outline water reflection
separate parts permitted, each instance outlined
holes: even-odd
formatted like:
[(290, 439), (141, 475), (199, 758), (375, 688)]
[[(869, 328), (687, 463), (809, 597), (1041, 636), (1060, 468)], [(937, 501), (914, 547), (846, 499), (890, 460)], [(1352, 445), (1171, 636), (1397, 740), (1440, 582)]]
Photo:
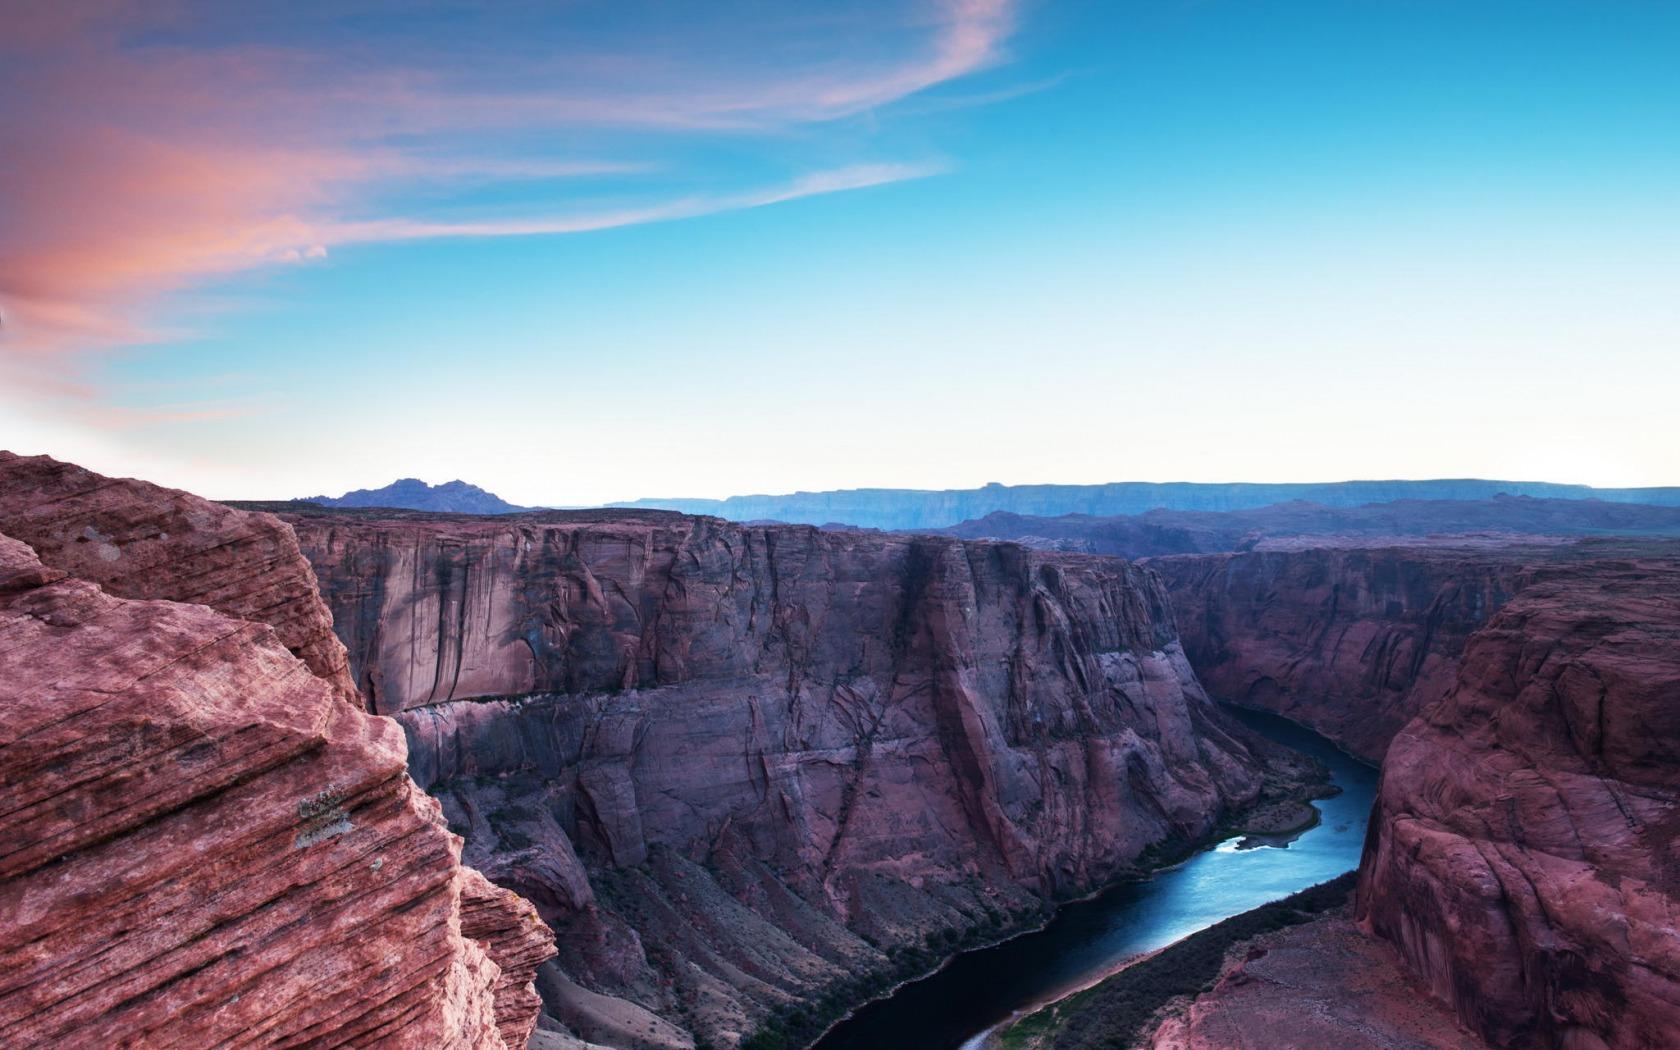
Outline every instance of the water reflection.
[(1147, 881), (1116, 886), (1093, 899), (1065, 906), (1045, 929), (998, 946), (966, 953), (936, 974), (902, 988), (889, 998), (865, 1007), (819, 1042), (816, 1050), (952, 1050), (1016, 1012), (1086, 986), (1134, 956), (1158, 948), (1222, 920), (1356, 868), (1376, 785), (1376, 770), (1345, 755), (1319, 735), (1274, 716), (1230, 709), (1233, 715), (1262, 734), (1318, 758), (1329, 767), (1343, 794), (1316, 802), (1323, 815), (1320, 824), (1298, 835), (1277, 836), (1260, 848), (1239, 849), (1234, 837)]

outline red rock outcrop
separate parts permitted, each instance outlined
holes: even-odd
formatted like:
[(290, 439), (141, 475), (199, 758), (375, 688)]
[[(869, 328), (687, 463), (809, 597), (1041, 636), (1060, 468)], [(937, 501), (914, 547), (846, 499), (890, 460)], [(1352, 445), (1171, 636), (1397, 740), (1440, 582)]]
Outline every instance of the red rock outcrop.
[[(301, 1045), (523, 1047), (537, 1017), (534, 971), (553, 954), (552, 936), (530, 905), (459, 864), (459, 841), (444, 828), (437, 807), (406, 777), (406, 744), (394, 723), (363, 714), (312, 571), (286, 524), (138, 481), (106, 478), (52, 459), (0, 455), (0, 575), (0, 818), (6, 830), (0, 853), (0, 1045), (198, 1046), (221, 1042)], [(18, 535), (42, 546), (47, 565)]]
[[(522, 1045), (536, 1014), (531, 974), (551, 949), (533, 913), (500, 899), (458, 861), (459, 843), (406, 774), (404, 742), (396, 724), (355, 711), (281, 645), (269, 626), (229, 618), (199, 605), (119, 599), (40, 562), (26, 544), (0, 535), (0, 686), (7, 717), (0, 724), (0, 915), (0, 1046), (144, 1046), (273, 1045), (501, 1048)], [(474, 936), (496, 943), (488, 955)]]
[(1680, 558), (1635, 557), (1542, 567), (1466, 647), (1452, 691), (1396, 737), (1389, 749), (1358, 890), (1360, 907), (1372, 929), (1395, 944), (1408, 964), (1473, 1027), (1497, 1046), (1624, 1049), (1680, 1046), (1680, 722)]
[(669, 514), (603, 511), (496, 519), (310, 514), (289, 517), (320, 578), (359, 683), (409, 730), (413, 772), (468, 838), (467, 860), (535, 902), (561, 933), (562, 965), (547, 978), (550, 1013), (574, 1034), (609, 1043), (668, 1020), (662, 1045), (685, 1045), (686, 1033), (729, 1046), (776, 1010), (858, 993), (906, 948), (935, 948), (1123, 872), (1147, 846), (1197, 838), (1262, 790), (1258, 744), (1217, 715), (1183, 660), (1161, 588), (1150, 572), (1112, 559), (1038, 553), (1013, 545), (773, 526), (751, 527)]
[(131, 479), (113, 479), (46, 456), (24, 457), (0, 450), (0, 528), (33, 548), (43, 563), (99, 585), (105, 592), (119, 597), (166, 600), (207, 605), (230, 616), (272, 625), (280, 641), (349, 703), (362, 706), (348, 675), (345, 653), (333, 634), (330, 614), (320, 597), (316, 580), (290, 529), (271, 515), (242, 512), (186, 493)]
[(1307, 725), (1360, 756), (1377, 761), (1400, 728), (1450, 689), (1466, 640), (1512, 596), (1530, 563), (1557, 557), (1556, 547), (1317, 548), (1158, 558), (1148, 562), (1166, 583), (1188, 659), (1210, 694), (1225, 701), (1278, 713)]

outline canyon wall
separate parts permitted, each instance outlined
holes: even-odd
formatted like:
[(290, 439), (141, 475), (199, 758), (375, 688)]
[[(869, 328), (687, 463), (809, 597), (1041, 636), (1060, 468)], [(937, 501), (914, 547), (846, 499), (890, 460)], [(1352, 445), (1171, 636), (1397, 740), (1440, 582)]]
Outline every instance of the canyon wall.
[(1634, 1049), (1680, 1044), (1680, 713), (1680, 558), (1635, 556), (1542, 567), (1465, 648), (1454, 688), (1395, 738), (1388, 752), (1358, 895), (1371, 929), (1397, 946), (1407, 964), (1495, 1046)]
[(1376, 762), (1400, 728), (1450, 689), (1465, 642), (1512, 596), (1529, 562), (1557, 556), (1553, 547), (1346, 548), (1326, 547), (1151, 559), (1149, 563), (1167, 585), (1188, 659), (1210, 694), (1219, 699), (1284, 715), (1312, 728), (1360, 756)]
[(320, 578), (359, 684), (409, 730), (413, 771), (468, 838), (467, 859), (534, 901), (560, 933), (562, 956), (542, 984), (551, 1013), (573, 1033), (613, 1045), (728, 1045), (790, 1013), (824, 1015), (904, 969), (1037, 911), (1048, 897), (1082, 890), (1127, 871), (1149, 847), (1189, 843), (1262, 794), (1262, 744), (1218, 715), (1185, 663), (1161, 586), (1149, 571), (1115, 560), (1035, 552), (1013, 545), (777, 526), (752, 527), (662, 513), (583, 512), (493, 520), (407, 515), (300, 514), (290, 518)]
[[(1359, 910), (1367, 929), (1392, 945), (1404, 967), (1492, 1046), (1564, 1050), (1680, 1046), (1680, 940), (1675, 933), (1680, 875), (1680, 545), (1659, 540), (1594, 540), (1569, 544), (1297, 549), (1153, 559), (1174, 599), (1186, 651), (1212, 695), (1294, 716), (1366, 756), (1385, 756), (1381, 789), (1361, 872)], [(1243, 1028), (1242, 997), (1224, 989), (1200, 1000), (1197, 1009)], [(1236, 1038), (1198, 1045), (1245, 1045)]]
[[(535, 971), (555, 950), (533, 906), (459, 863), (460, 839), (448, 832), (438, 808), (406, 775), (406, 743), (396, 723), (362, 713), (312, 573), (287, 526), (144, 483), (103, 477), (57, 461), (0, 454), (0, 746), (0, 915), (0, 1046), (142, 1046), (269, 1045), (521, 1048), (538, 1020)], [(42, 544), (44, 561), (19, 535)]]

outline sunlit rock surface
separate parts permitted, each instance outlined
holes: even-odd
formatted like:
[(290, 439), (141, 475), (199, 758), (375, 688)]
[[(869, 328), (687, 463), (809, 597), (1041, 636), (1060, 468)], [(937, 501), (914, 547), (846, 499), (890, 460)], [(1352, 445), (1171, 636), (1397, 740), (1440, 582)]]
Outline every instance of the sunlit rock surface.
[(92, 582), (114, 596), (204, 604), (230, 616), (272, 625), (278, 639), (349, 703), (361, 705), (350, 682), (344, 650), (333, 635), (330, 615), (321, 599), (316, 580), (290, 529), (272, 515), (241, 512), (187, 493), (131, 479), (110, 478), (46, 456), (22, 457), (0, 450), (0, 529), (31, 546), (44, 563)]
[(278, 1045), (498, 1048), (522, 1045), (537, 1014), (532, 972), (553, 950), (533, 910), (458, 864), (458, 842), (405, 772), (405, 747), (396, 724), (355, 711), (281, 644), (274, 629), (195, 605), (121, 599), (39, 562), (24, 543), (0, 535), (0, 801), (6, 833), (0, 846), (0, 1046)]

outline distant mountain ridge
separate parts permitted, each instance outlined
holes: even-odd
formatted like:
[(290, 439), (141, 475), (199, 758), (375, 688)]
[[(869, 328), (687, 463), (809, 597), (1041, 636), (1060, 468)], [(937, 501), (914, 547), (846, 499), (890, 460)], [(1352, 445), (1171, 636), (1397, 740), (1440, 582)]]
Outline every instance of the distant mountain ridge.
[(999, 512), (937, 531), (966, 539), (1003, 539), (1041, 549), (1073, 551), (1131, 558), (1260, 549), (1313, 538), (1334, 545), (1393, 544), (1434, 538), (1481, 536), (1511, 542), (1523, 537), (1680, 537), (1680, 507), (1590, 500), (1500, 496), (1490, 500), (1399, 501), (1351, 507), (1333, 507), (1294, 501), (1248, 511), (1221, 512), (1154, 510), (1140, 515), (1035, 517)]
[(324, 496), (306, 497), (304, 501), (330, 507), (363, 508), (373, 507), (470, 514), (502, 514), (519, 512), (532, 509), (510, 503), (476, 485), (456, 480), (433, 486), (414, 478), (404, 478), (381, 488), (355, 490), (337, 498)]
[(651, 498), (611, 504), (616, 507), (672, 510), (739, 521), (768, 520), (817, 525), (836, 523), (893, 530), (940, 529), (1001, 512), (1042, 517), (1082, 514), (1094, 516), (1136, 515), (1152, 510), (1239, 512), (1293, 501), (1307, 501), (1327, 507), (1348, 507), (1405, 500), (1489, 500), (1500, 495), (1680, 506), (1680, 487), (1596, 488), (1584, 485), (1475, 479), (1431, 480), (1368, 480), (1324, 483), (1164, 483), (1126, 482), (1092, 485), (992, 485), (966, 490), (860, 489), (769, 495), (734, 496), (724, 499)]

